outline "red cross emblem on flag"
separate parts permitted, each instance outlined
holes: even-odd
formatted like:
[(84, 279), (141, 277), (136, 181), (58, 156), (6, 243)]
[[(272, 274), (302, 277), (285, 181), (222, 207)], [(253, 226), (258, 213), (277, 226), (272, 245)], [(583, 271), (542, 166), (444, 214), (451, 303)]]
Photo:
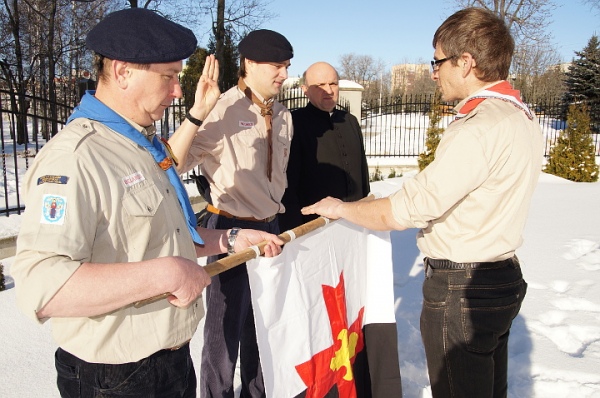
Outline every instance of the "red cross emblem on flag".
[(346, 312), (346, 301), (343, 271), (340, 275), (340, 281), (336, 287), (322, 285), (323, 295), (330, 323), (333, 342), (331, 346), (314, 355), (309, 361), (296, 366), (296, 370), (307, 387), (306, 398), (321, 398), (336, 384), (340, 397), (355, 398), (356, 392), (352, 367), (357, 354), (363, 349), (364, 345), (362, 326), (364, 307), (360, 309), (354, 322), (349, 327)]

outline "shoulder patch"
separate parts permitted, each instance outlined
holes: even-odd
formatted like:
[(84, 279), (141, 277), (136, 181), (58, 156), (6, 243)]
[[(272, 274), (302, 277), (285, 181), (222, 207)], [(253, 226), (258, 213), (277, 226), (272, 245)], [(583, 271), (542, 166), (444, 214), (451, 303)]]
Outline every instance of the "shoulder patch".
[(42, 207), (42, 214), (40, 222), (43, 224), (48, 224), (63, 225), (66, 212), (67, 198), (62, 196), (48, 194), (43, 196)]
[(66, 184), (68, 182), (69, 178), (68, 176), (50, 175), (46, 175), (38, 178), (37, 183), (37, 185), (40, 185), (46, 183), (62, 184)]

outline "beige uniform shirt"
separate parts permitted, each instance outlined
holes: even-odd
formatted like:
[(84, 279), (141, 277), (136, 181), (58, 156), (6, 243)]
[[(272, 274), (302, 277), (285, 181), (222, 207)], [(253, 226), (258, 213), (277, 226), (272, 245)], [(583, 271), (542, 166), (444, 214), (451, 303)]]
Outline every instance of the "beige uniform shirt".
[(199, 164), (203, 175), (207, 177), (211, 185), (211, 195), (214, 206), (238, 217), (251, 217), (262, 219), (285, 211), (281, 199), (287, 185), (286, 172), (293, 129), (290, 111), (275, 100), (273, 107), (273, 169), (271, 182), (267, 177), (267, 132), (264, 118), (260, 113), (260, 108), (249, 100), (244, 93), (236, 86), (225, 92), (204, 122), (193, 142), (183, 170), (187, 171)]
[[(47, 303), (83, 262), (103, 263), (132, 262), (177, 255), (196, 261), (195, 249), (173, 187), (149, 152), (99, 123), (85, 119), (76, 119), (45, 145), (37, 156), (24, 181), (26, 206), (17, 243), (17, 253), (11, 272), (15, 279), (18, 306), (30, 317), (37, 321), (36, 312)], [(53, 337), (61, 348), (86, 361), (113, 364), (137, 361), (162, 349), (179, 345), (192, 337), (204, 312), (201, 299), (186, 309), (174, 307), (164, 299), (136, 309), (132, 305), (104, 315), (91, 318), (52, 318)]]
[[(447, 259), (457, 262), (478, 262), (502, 260), (512, 256), (522, 242), (522, 232), (526, 221), (531, 198), (539, 177), (543, 155), (543, 143), (541, 130), (537, 120), (529, 120), (523, 111), (511, 104), (498, 99), (487, 99), (464, 118), (454, 121), (445, 131), (436, 151), (435, 160), (412, 179), (405, 181), (401, 190), (391, 196), (393, 213), (396, 221), (404, 226), (421, 228), (417, 236), (417, 244), (423, 254), (432, 258)], [(455, 108), (460, 109), (467, 99)]]

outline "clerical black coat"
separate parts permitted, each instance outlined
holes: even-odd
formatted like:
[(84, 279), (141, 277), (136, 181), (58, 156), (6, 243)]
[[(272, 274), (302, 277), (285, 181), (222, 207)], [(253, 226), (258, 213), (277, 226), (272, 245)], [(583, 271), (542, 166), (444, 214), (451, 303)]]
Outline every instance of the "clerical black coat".
[(300, 213), (300, 208), (314, 203), (327, 196), (335, 197), (345, 201), (356, 201), (366, 196), (370, 192), (368, 167), (365, 155), (363, 136), (357, 119), (347, 112), (336, 109), (330, 114), (317, 108), (310, 103), (305, 107), (292, 112), (294, 130), (287, 172), (288, 185), (282, 200), (287, 212), (279, 215), (280, 228), (282, 232), (314, 219), (316, 215), (304, 216)]

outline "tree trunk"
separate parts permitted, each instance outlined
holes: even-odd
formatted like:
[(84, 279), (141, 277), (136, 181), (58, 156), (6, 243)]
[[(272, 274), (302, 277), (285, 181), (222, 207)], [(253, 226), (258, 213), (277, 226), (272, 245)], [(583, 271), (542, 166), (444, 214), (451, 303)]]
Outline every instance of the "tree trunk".
[(213, 28), (215, 39), (215, 56), (219, 63), (219, 80), (218, 84), (222, 92), (223, 90), (223, 84), (224, 68), (225, 64), (224, 55), (225, 27), (224, 29), (225, 19), (225, 0), (218, 0), (217, 5), (217, 20), (215, 25)]

